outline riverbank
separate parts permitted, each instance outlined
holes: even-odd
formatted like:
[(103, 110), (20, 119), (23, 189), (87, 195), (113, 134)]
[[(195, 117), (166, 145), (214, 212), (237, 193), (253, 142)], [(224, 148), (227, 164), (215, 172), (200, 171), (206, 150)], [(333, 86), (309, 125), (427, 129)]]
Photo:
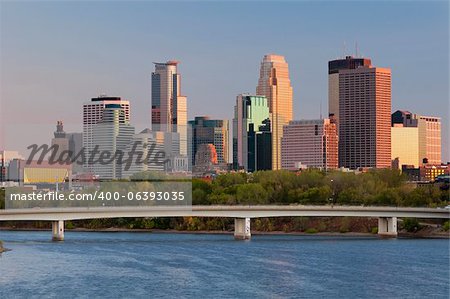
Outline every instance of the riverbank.
[[(141, 232), (191, 234), (234, 234), (234, 219), (186, 217), (177, 217), (175, 218), (124, 218), (65, 221), (65, 231), (94, 232)], [(253, 219), (251, 225), (252, 235), (262, 234), (271, 235), (277, 234), (292, 235), (361, 236), (376, 236), (378, 229), (378, 221), (374, 218), (352, 217), (281, 217), (277, 218), (263, 218)], [(399, 219), (398, 226), (399, 237), (420, 238), (449, 238), (448, 222), (444, 222), (436, 220), (418, 220), (405, 218)], [(0, 224), (0, 230), (44, 230), (51, 230), (51, 223), (47, 221), (26, 221), (24, 222), (5, 222)]]
[(4, 252), (10, 251), (10, 249), (3, 247), (3, 243), (0, 239), (0, 254)]

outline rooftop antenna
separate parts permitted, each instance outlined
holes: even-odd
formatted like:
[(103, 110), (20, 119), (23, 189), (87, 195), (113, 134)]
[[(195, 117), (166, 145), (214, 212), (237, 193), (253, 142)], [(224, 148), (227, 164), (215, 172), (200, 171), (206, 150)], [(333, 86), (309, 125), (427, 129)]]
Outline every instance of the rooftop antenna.
[(356, 40), (355, 45), (355, 57), (358, 58), (359, 57), (358, 54), (358, 43)]
[(320, 119), (322, 120), (323, 119), (322, 116), (322, 99), (320, 102)]

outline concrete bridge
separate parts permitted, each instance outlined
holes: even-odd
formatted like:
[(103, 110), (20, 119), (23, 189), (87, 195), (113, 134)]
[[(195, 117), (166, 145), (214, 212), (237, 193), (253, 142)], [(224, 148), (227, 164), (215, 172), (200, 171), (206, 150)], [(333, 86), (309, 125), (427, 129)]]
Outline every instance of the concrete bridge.
[(233, 206), (227, 205), (213, 205), (207, 206), (195, 205), (191, 207), (156, 206), (150, 207), (141, 206), (135, 207), (98, 207), (58, 208), (44, 208), (0, 210), (0, 221), (52, 221), (52, 239), (61, 242), (64, 238), (64, 220), (74, 220), (104, 218), (174, 217), (226, 217), (235, 219), (235, 228), (234, 235), (236, 239), (250, 239), (251, 235), (250, 228), (250, 219), (264, 217), (289, 217), (293, 216), (314, 217), (361, 217), (378, 218), (378, 235), (386, 237), (397, 237), (397, 218), (417, 218), (450, 219), (450, 210), (429, 208), (381, 207), (347, 206), (313, 206), (291, 205), (257, 205), (247, 206), (237, 205)]

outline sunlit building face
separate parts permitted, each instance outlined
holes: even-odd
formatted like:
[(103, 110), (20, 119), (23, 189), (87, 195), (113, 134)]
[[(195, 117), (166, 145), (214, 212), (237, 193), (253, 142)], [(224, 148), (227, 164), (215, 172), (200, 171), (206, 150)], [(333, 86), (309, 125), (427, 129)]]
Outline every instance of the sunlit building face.
[(271, 115), (272, 133), (272, 169), (276, 170), (281, 168), (281, 140), (283, 133), (283, 126), (289, 123), (293, 118), (293, 91), (290, 80), (288, 64), (283, 56), (270, 54), (269, 55), (265, 55), (261, 64), (260, 75), (256, 91), (257, 95), (265, 96), (268, 100)]

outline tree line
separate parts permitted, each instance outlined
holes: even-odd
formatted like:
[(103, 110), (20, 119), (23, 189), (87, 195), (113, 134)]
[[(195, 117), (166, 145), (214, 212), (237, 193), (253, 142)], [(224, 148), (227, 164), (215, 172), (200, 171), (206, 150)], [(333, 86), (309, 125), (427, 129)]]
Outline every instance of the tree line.
[[(446, 206), (449, 201), (449, 193), (442, 185), (434, 184), (425, 184), (418, 187), (407, 182), (406, 178), (398, 170), (382, 169), (359, 174), (334, 171), (330, 172), (315, 170), (308, 170), (297, 173), (286, 171), (261, 171), (253, 173), (228, 173), (220, 174), (212, 180), (208, 180), (196, 178), (192, 179), (192, 199), (194, 205), (204, 205), (223, 204), (228, 205), (243, 204), (291, 204), (314, 205), (364, 205), (387, 206), (433, 207)], [(219, 218), (175, 217), (171, 218), (125, 218), (66, 221), (66, 229), (78, 228), (99, 229), (114, 227), (132, 229), (170, 229), (188, 231), (210, 230), (229, 231), (233, 229), (233, 219)], [(329, 231), (344, 232), (350, 231), (369, 232), (375, 232), (377, 224), (375, 219), (352, 217), (324, 217), (320, 218), (296, 217), (280, 217), (255, 219), (252, 223), (252, 229), (258, 231), (300, 231), (313, 233)], [(16, 227), (49, 228), (49, 222), (8, 222), (3, 224), (8, 227)], [(161, 177), (152, 173), (142, 173), (134, 178), (140, 180), (150, 180)], [(414, 231), (418, 226), (416, 222), (409, 220), (404, 223), (405, 229)], [(0, 209), (4, 209), (4, 203), (5, 194), (4, 189), (0, 189)], [(449, 225), (446, 221), (446, 231)]]
[(449, 192), (436, 184), (425, 184), (418, 186), (407, 182), (406, 177), (397, 170), (385, 169), (371, 170), (367, 172), (358, 174), (347, 172), (332, 171), (328, 172), (311, 169), (297, 173), (283, 170), (277, 171), (261, 171), (253, 173), (227, 173), (219, 175), (211, 181), (206, 181), (202, 179), (192, 179), (193, 204), (202, 204), (206, 205), (215, 204), (285, 204), (324, 205), (328, 204), (349, 205), (404, 206), (417, 207), (434, 207), (446, 205), (449, 200)]

